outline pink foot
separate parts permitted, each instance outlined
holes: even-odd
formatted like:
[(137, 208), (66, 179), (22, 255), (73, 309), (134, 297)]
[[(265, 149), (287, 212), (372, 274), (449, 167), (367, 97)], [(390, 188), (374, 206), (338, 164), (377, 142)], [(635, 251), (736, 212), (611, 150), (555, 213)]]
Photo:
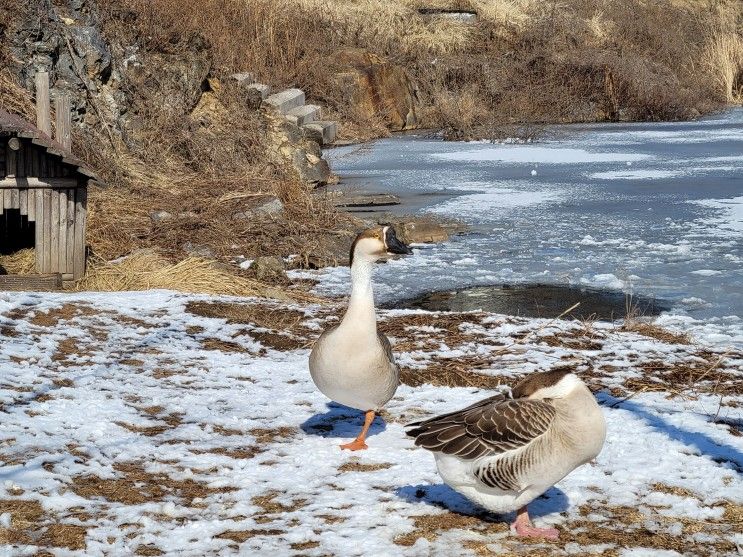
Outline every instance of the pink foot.
[(557, 540), (559, 537), (559, 531), (554, 528), (539, 528), (532, 525), (515, 522), (514, 525), (517, 535), (522, 537), (537, 538), (543, 538), (551, 540)]
[(514, 528), (518, 536), (533, 538), (542, 538), (552, 540), (557, 540), (559, 537), (559, 531), (554, 528), (539, 528), (534, 526), (529, 517), (527, 507), (525, 506), (518, 510), (516, 519), (512, 525)]

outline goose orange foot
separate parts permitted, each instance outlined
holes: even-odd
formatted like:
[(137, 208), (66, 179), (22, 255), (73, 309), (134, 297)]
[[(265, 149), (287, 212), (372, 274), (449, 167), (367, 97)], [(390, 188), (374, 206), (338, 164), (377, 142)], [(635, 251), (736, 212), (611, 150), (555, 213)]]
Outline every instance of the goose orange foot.
[(353, 451), (367, 449), (368, 447), (365, 442), (366, 435), (375, 417), (375, 412), (372, 410), (365, 412), (365, 421), (362, 430), (357, 438), (353, 441), (349, 443), (340, 445), (340, 449), (345, 449)]
[(359, 450), (363, 450), (368, 448), (368, 446), (363, 439), (358, 439), (358, 438), (353, 441), (349, 443), (339, 445), (341, 449), (345, 449), (353, 451)]
[(529, 517), (526, 505), (518, 510), (517, 518), (516, 519), (512, 526), (513, 526), (518, 536), (533, 538), (542, 538), (552, 540), (557, 540), (559, 537), (559, 531), (554, 528), (539, 528), (534, 526)]

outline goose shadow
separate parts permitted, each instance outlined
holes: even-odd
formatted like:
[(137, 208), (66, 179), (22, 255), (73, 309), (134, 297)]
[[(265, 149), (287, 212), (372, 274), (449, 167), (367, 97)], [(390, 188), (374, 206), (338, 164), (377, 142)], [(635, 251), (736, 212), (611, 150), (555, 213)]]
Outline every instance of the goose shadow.
[[(364, 422), (364, 412), (333, 402), (327, 403), (328, 411), (311, 417), (301, 424), (300, 428), (307, 434), (330, 438), (355, 438), (360, 432)], [(376, 415), (369, 429), (367, 437), (379, 434), (386, 430), (386, 424), (380, 416)]]
[(623, 409), (631, 412), (657, 430), (665, 434), (668, 438), (695, 449), (702, 455), (706, 456), (719, 465), (743, 475), (743, 452), (736, 448), (722, 443), (703, 433), (694, 431), (688, 431), (670, 423), (635, 401), (621, 401), (605, 393), (600, 393), (597, 397), (601, 404), (611, 408), (615, 404), (617, 409)]
[[(445, 484), (421, 484), (404, 486), (395, 490), (395, 494), (400, 498), (410, 503), (417, 504), (424, 504), (450, 511), (457, 514), (475, 517), (487, 522), (503, 522), (506, 515), (498, 515), (490, 512), (477, 505)], [(566, 494), (558, 488), (552, 487), (529, 504), (529, 513), (532, 518), (537, 518), (562, 512), (569, 508), (569, 500)]]

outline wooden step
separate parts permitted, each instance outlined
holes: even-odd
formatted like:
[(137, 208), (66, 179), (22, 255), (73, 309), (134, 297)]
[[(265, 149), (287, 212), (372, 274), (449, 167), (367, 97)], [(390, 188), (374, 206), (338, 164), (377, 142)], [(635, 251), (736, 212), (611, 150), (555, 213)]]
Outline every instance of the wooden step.
[(333, 143), (337, 135), (337, 124), (333, 121), (315, 121), (301, 127), (303, 129), (307, 138), (316, 141), (322, 145), (327, 145)]
[(18, 275), (0, 275), (0, 291), (54, 291), (61, 290), (63, 285), (62, 280), (62, 275), (58, 273), (52, 274)]
[(305, 95), (302, 90), (294, 88), (282, 91), (269, 96), (263, 101), (264, 104), (269, 106), (280, 112), (282, 114), (286, 114), (293, 109), (305, 105)]
[(316, 105), (304, 105), (288, 111), (285, 117), (289, 120), (300, 126), (310, 123), (321, 117), (321, 107)]

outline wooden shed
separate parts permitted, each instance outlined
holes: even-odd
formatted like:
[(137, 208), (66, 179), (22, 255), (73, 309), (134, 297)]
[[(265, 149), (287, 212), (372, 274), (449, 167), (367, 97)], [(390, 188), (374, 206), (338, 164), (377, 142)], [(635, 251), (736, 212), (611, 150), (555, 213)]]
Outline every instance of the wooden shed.
[(0, 109), (0, 253), (7, 254), (26, 248), (34, 248), (36, 276), (20, 277), (0, 276), (0, 290), (24, 283), (34, 286), (34, 280), (39, 281), (41, 275), (69, 283), (83, 277), (85, 269), (86, 249), (85, 239), (88, 183), (94, 175), (59, 142), (30, 122)]

